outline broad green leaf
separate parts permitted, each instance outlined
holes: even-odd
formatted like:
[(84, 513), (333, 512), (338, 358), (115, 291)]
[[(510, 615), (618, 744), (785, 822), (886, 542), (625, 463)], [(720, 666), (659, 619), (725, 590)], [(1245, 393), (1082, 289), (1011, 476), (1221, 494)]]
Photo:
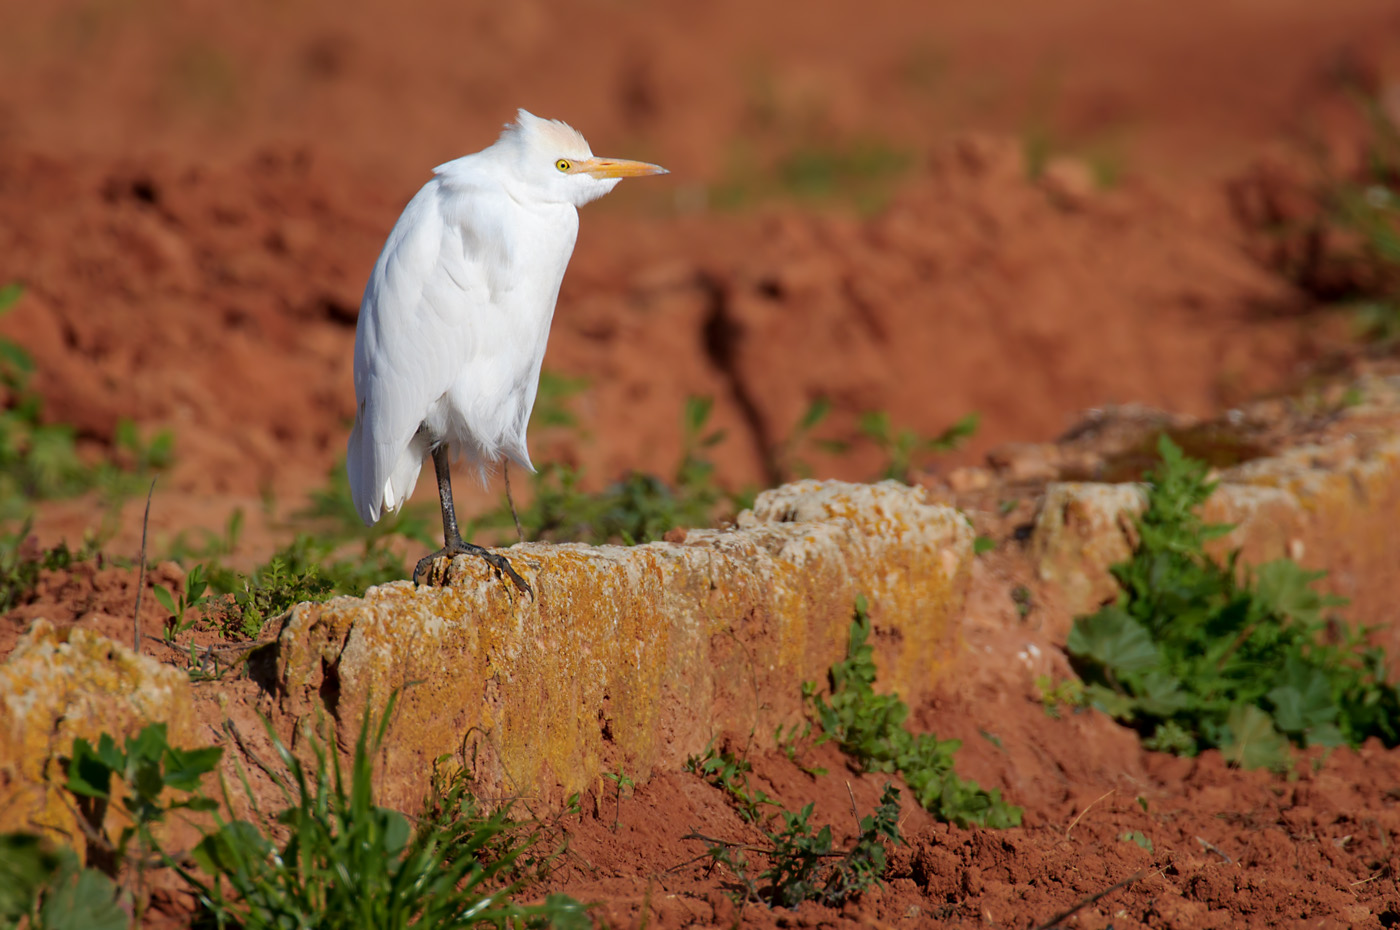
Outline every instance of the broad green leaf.
[(75, 875), (64, 875), (47, 890), (40, 914), (40, 924), (47, 930), (127, 930), (131, 922), (117, 902), (118, 889), (114, 882), (106, 876), (92, 869), (84, 869)]
[(0, 313), (7, 312), (20, 298), (23, 294), (24, 290), (23, 285), (13, 282), (0, 286)]
[(412, 830), (407, 818), (400, 812), (388, 809), (381, 808), (377, 810), (381, 820), (381, 840), (384, 852), (387, 856), (399, 856), (408, 844), (412, 834)]
[(862, 434), (878, 442), (888, 441), (892, 432), (890, 417), (886, 411), (870, 411), (861, 415), (858, 421), (858, 428)]
[(126, 741), (126, 753), (128, 760), (138, 760), (144, 762), (159, 763), (168, 747), (167, 738), (167, 726), (164, 722), (147, 724), (135, 737), (128, 737)]
[(1120, 841), (1132, 842), (1140, 847), (1150, 853), (1154, 852), (1154, 846), (1150, 838), (1140, 831), (1129, 831), (1122, 833), (1119, 837)]
[(175, 599), (169, 589), (162, 585), (157, 584), (153, 588), (153, 593), (156, 598), (167, 611), (173, 615), (178, 615), (179, 612), (177, 608)]
[(167, 747), (165, 754), (165, 783), (170, 787), (186, 791), (196, 790), (199, 786), (203, 775), (215, 770), (222, 756), (223, 749), (216, 747), (209, 747), (191, 750), (183, 750), (173, 747)]
[(273, 850), (272, 842), (265, 838), (254, 824), (242, 820), (235, 820), (225, 825), (217, 832), (207, 835), (196, 845), (191, 854), (201, 869), (210, 874), (234, 873), (243, 874), (250, 864), (261, 864)]
[(690, 435), (698, 435), (702, 430), (710, 415), (713, 405), (713, 398), (706, 396), (692, 396), (687, 399), (685, 414), (685, 424), (687, 431)]
[(797, 433), (805, 433), (813, 429), (825, 419), (833, 408), (829, 399), (823, 396), (815, 399), (808, 407), (798, 424)]
[(66, 788), (77, 795), (110, 799), (110, 781), (115, 769), (107, 762), (103, 760), (86, 739), (80, 737), (74, 740), (73, 754), (68, 766)]
[(64, 859), (59, 852), (48, 849), (38, 835), (26, 833), (0, 833), (0, 926), (11, 926), (21, 918), (29, 915), (40, 890), (60, 868)]
[(1322, 669), (1308, 666), (1296, 657), (1290, 656), (1280, 677), (1280, 684), (1267, 692), (1267, 698), (1274, 709), (1274, 720), (1280, 731), (1301, 736), (1316, 727), (1334, 723), (1339, 709), (1334, 700), (1328, 676)]
[(1091, 682), (1084, 687), (1084, 699), (1087, 704), (1116, 719), (1130, 722), (1137, 714), (1137, 703), (1133, 698), (1115, 691), (1097, 682)]
[(26, 375), (33, 372), (35, 366), (29, 353), (16, 343), (0, 338), (0, 362), (22, 375)]
[(1162, 668), (1152, 668), (1143, 675), (1139, 683), (1139, 694), (1136, 699), (1137, 707), (1144, 713), (1164, 719), (1169, 718), (1192, 706), (1192, 696), (1189, 691), (1182, 688), (1182, 682)]
[(1072, 655), (1092, 661), (1118, 675), (1144, 671), (1158, 665), (1160, 655), (1147, 630), (1118, 606), (1108, 606), (1089, 616), (1076, 619), (1068, 638), (1067, 647)]
[(1267, 714), (1255, 706), (1235, 707), (1231, 709), (1226, 721), (1228, 733), (1221, 746), (1222, 755), (1229, 762), (1247, 769), (1266, 768), (1281, 770), (1287, 767), (1289, 761), (1288, 744), (1285, 738), (1276, 728)]
[(588, 907), (566, 894), (552, 893), (546, 897), (544, 904), (545, 912), (550, 926), (556, 930), (592, 930), (592, 922), (588, 915)]
[(126, 778), (135, 796), (134, 801), (153, 802), (160, 797), (165, 785), (158, 759), (154, 761), (134, 755), (129, 764), (130, 770), (126, 774)]
[(980, 425), (980, 414), (974, 411), (965, 415), (927, 443), (927, 447), (933, 451), (952, 451), (977, 432)]
[(1168, 720), (1158, 725), (1150, 736), (1143, 740), (1143, 747), (1152, 751), (1167, 752), (1180, 755), (1195, 756), (1199, 748), (1199, 739), (1174, 720)]
[(1346, 599), (1329, 595), (1325, 596), (1315, 590), (1312, 585), (1327, 574), (1323, 571), (1308, 571), (1290, 559), (1279, 559), (1261, 565), (1254, 572), (1254, 590), (1256, 598), (1273, 613), (1293, 619), (1307, 626), (1316, 626), (1323, 622), (1322, 612), (1325, 608), (1345, 605)]

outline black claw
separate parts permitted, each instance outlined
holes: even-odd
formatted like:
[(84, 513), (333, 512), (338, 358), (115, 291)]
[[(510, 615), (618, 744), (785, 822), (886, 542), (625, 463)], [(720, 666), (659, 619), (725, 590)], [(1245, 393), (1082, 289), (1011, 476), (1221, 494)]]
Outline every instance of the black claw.
[(446, 583), (451, 558), (459, 554), (467, 554), (479, 556), (500, 573), (509, 577), (519, 590), (534, 599), (533, 591), (529, 585), (513, 568), (504, 556), (462, 540), (458, 529), (452, 497), (448, 450), (446, 445), (437, 442), (432, 451), (438, 486), (443, 523), (445, 547), (421, 559), (416, 566), (412, 578), (417, 585), (421, 576), (431, 579), (438, 559), (446, 556), (450, 561), (434, 584)]
[[(446, 582), (451, 558), (459, 554), (477, 555), (500, 573), (510, 578), (517, 588), (533, 600), (534, 596), (532, 588), (513, 568), (506, 557), (489, 550), (460, 540), (450, 542), (443, 548), (420, 559), (413, 572), (414, 584), (421, 584), (419, 578), (426, 578), (432, 584), (442, 584)], [(433, 573), (438, 559), (445, 557), (449, 559), (449, 565), (444, 568), (442, 576), (434, 580)]]

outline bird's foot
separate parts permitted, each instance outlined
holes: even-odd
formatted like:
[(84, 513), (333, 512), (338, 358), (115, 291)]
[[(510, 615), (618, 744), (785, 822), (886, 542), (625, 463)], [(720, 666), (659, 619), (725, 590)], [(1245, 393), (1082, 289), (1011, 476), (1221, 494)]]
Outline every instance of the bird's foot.
[[(508, 577), (522, 593), (534, 598), (533, 591), (530, 586), (514, 569), (505, 557), (488, 549), (458, 539), (451, 540), (441, 549), (424, 557), (417, 563), (413, 575), (414, 584), (421, 584), (420, 578), (437, 585), (446, 583), (451, 559), (457, 555), (465, 554), (478, 556), (500, 573)], [(445, 557), (449, 560), (440, 575), (434, 574), (437, 560)]]

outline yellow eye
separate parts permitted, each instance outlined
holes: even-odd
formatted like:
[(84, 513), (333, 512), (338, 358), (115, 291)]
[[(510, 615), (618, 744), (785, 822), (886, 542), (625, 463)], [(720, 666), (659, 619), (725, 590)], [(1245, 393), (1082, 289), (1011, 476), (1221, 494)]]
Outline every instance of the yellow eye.
[(561, 158), (562, 159), (557, 160), (555, 164), (556, 168), (561, 172), (567, 172), (571, 169), (571, 164), (569, 160)]

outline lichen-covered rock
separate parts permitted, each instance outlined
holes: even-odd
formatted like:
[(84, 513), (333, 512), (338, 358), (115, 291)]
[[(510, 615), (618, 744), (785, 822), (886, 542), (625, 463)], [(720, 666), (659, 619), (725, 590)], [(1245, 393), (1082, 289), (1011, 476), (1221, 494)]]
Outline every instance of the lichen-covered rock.
[(46, 621), (37, 620), (0, 667), (0, 831), (41, 828), (55, 831), (81, 847), (82, 836), (59, 788), (65, 781), (63, 765), (77, 736), (95, 743), (102, 733), (110, 733), (120, 741), (151, 722), (166, 722), (171, 744), (189, 747), (196, 745), (191, 688), (186, 674), (83, 628), (57, 629)]
[(1227, 481), (1282, 493), (1294, 502), (1296, 515), (1291, 524), (1276, 529), (1288, 554), (1309, 567), (1326, 568), (1329, 574), (1322, 586), (1351, 600), (1345, 612), (1349, 620), (1367, 625), (1385, 624), (1384, 645), (1393, 653), (1400, 651), (1400, 625), (1396, 625), (1393, 594), (1400, 567), (1400, 440), (1395, 434), (1356, 433), (1331, 444), (1301, 446), (1271, 458), (1248, 463), (1226, 473)]
[(823, 680), (830, 665), (844, 656), (856, 594), (870, 598), (882, 686), (915, 700), (929, 689), (957, 643), (955, 628), (971, 560), (972, 529), (955, 510), (925, 503), (923, 492), (891, 483), (873, 486), (803, 482), (763, 494), (734, 531), (690, 530), (683, 540), (631, 547), (529, 544), (510, 548), (511, 562), (536, 591), (533, 600), (493, 576), (479, 558), (457, 558), (447, 587), (418, 589), (406, 581), (371, 589), (364, 598), (298, 606), (279, 637), (276, 723), (290, 737), (301, 723), (333, 718), (352, 732), (367, 707), (377, 713), (394, 690), (403, 689), (382, 771), (387, 799), (407, 802), (422, 792), (433, 759), (463, 752), (484, 791), (561, 801), (569, 792), (600, 786), (603, 773), (623, 771), (638, 779), (657, 767), (676, 768), (717, 734), (734, 733), (771, 743), (775, 726), (800, 720), (802, 682)]
[(1057, 587), (1071, 616), (1085, 612), (1117, 593), (1117, 584), (1109, 570), (1112, 565), (1129, 557), (1132, 553), (1134, 520), (1147, 505), (1142, 487), (1134, 484), (1053, 483), (1045, 489), (1032, 536), (1032, 556), (1041, 580)]
[[(1246, 565), (1287, 557), (1330, 572), (1323, 586), (1352, 600), (1348, 618), (1369, 625), (1389, 619), (1391, 582), (1400, 572), (1400, 546), (1395, 545), (1400, 518), (1400, 438), (1349, 436), (1326, 445), (1301, 446), (1221, 472), (1218, 487), (1203, 509), (1202, 517), (1209, 522), (1234, 525), (1234, 529), (1207, 547), (1217, 557), (1238, 548)], [(1051, 484), (1045, 493), (1032, 536), (1032, 557), (1041, 579), (1058, 588), (1071, 615), (1091, 611), (1118, 590), (1108, 568), (1131, 555), (1134, 520), (1146, 504), (1141, 488), (1134, 484)]]

